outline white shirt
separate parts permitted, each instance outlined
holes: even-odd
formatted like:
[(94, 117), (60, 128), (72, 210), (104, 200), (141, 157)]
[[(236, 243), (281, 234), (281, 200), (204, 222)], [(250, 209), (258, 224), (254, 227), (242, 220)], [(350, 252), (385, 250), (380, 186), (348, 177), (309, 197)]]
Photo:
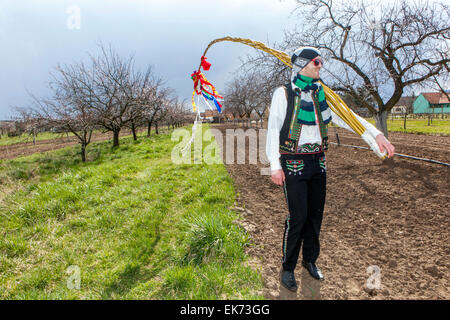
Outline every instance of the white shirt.
[[(287, 105), (286, 92), (284, 87), (279, 87), (274, 92), (272, 99), (268, 123), (268, 128), (266, 142), (266, 155), (270, 163), (270, 166), (272, 171), (281, 169), (279, 147), (279, 135), (286, 116)], [(298, 145), (308, 143), (314, 143), (321, 144), (322, 142), (319, 125), (303, 125), (301, 129), (301, 133)], [(365, 128), (367, 132), (375, 138), (378, 135), (382, 133), (363, 118), (359, 116), (350, 110)], [(355, 133), (353, 129), (335, 113), (331, 109), (331, 121), (335, 124), (352, 132)]]

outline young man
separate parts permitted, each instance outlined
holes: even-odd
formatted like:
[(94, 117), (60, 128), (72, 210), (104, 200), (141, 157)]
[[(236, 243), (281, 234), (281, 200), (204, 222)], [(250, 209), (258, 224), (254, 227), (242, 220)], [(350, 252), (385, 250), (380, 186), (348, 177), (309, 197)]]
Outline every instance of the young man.
[[(272, 180), (275, 184), (283, 186), (289, 212), (285, 222), (285, 230), (283, 238), (283, 251), (281, 281), (282, 285), (293, 291), (297, 290), (297, 285), (294, 274), (301, 246), (303, 241), (303, 259), (302, 264), (314, 278), (321, 280), (325, 279), (315, 263), (319, 255), (320, 248), (319, 237), (325, 201), (326, 189), (326, 165), (324, 152), (327, 148), (327, 125), (330, 121), (353, 132), (349, 126), (330, 109), (326, 101), (323, 89), (318, 81), (320, 70), (323, 64), (320, 52), (314, 47), (301, 47), (294, 52), (291, 58), (293, 69), (290, 83), (276, 89), (273, 95), (268, 123), (268, 130), (266, 148), (266, 153), (270, 163), (272, 175)], [(394, 148), (382, 133), (364, 119), (355, 115), (368, 132), (374, 137), (381, 151), (386, 150), (390, 158), (394, 155)]]

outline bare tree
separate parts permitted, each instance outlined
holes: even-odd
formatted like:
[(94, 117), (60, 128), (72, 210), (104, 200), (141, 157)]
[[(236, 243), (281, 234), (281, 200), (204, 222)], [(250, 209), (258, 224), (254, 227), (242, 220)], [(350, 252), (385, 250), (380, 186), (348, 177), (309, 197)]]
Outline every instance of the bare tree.
[(186, 100), (182, 101), (181, 101), (176, 97), (170, 101), (168, 105), (169, 107), (166, 113), (166, 120), (168, 128), (169, 131), (171, 126), (172, 127), (172, 129), (182, 126), (185, 122), (193, 118), (189, 116), (189, 112), (184, 107), (186, 104)]
[(255, 89), (252, 85), (252, 77), (247, 74), (244, 73), (240, 74), (236, 74), (232, 81), (227, 84), (227, 88), (224, 94), (224, 104), (226, 108), (229, 108), (237, 114), (242, 121), (245, 116), (250, 122), (250, 116), (255, 107), (253, 102), (255, 95)]
[[(369, 110), (375, 117), (377, 127), (387, 136), (387, 117), (389, 112), (401, 97), (405, 89), (424, 83), (442, 83), (442, 79), (448, 78), (450, 57), (450, 13), (449, 6), (445, 3), (422, 1), (397, 1), (391, 2), (347, 0), (338, 1), (328, 0), (297, 0), (299, 6), (294, 12), (304, 23), (294, 29), (285, 31), (284, 42), (270, 46), (286, 52), (293, 52), (298, 46), (313, 46), (319, 48), (326, 61), (323, 77), (332, 89), (352, 96), (359, 105)], [(273, 85), (278, 86), (288, 81), (291, 70), (276, 59), (263, 52), (258, 52), (253, 56), (247, 56), (243, 66), (249, 69), (256, 68), (264, 71)], [(363, 88), (371, 95), (370, 99), (358, 92), (358, 88)]]
[(350, 94), (357, 100), (358, 96), (354, 89), (364, 86), (375, 100), (377, 108), (363, 100), (359, 100), (360, 104), (371, 111), (375, 116), (377, 126), (387, 137), (387, 115), (403, 94), (404, 89), (417, 83), (432, 81), (443, 73), (449, 73), (450, 49), (448, 40), (450, 36), (450, 12), (448, 4), (424, 1), (398, 1), (388, 4), (377, 2), (346, 0), (338, 2), (331, 0), (299, 0), (298, 14), (309, 21), (302, 29), (289, 33), (288, 37), (293, 38), (297, 44), (310, 45), (320, 48), (326, 58), (340, 63), (326, 69), (331, 77), (333, 88)]
[(174, 110), (177, 100), (172, 94), (173, 90), (166, 88), (166, 90), (162, 91), (165, 94), (161, 98), (160, 102), (156, 111), (154, 114), (153, 119), (155, 126), (155, 133), (159, 135), (159, 125), (164, 123), (168, 124), (168, 128), (170, 128), (171, 118), (173, 116)]
[(136, 87), (134, 82), (138, 79), (134, 75), (134, 58), (131, 56), (125, 60), (121, 59), (119, 55), (113, 50), (111, 46), (107, 49), (104, 45), (100, 45), (101, 53), (98, 57), (91, 56), (92, 72), (85, 71), (84, 74), (92, 79), (91, 85), (86, 85), (84, 89), (92, 95), (93, 99), (91, 107), (96, 110), (98, 124), (108, 131), (113, 131), (113, 147), (119, 146), (119, 135), (121, 130), (133, 117), (132, 107), (136, 104), (136, 98), (133, 94)]
[(153, 78), (151, 85), (147, 86), (143, 91), (141, 97), (141, 102), (144, 107), (143, 117), (147, 125), (147, 136), (149, 137), (151, 134), (151, 127), (155, 125), (155, 130), (157, 135), (159, 133), (158, 128), (158, 123), (163, 117), (165, 111), (164, 106), (165, 103), (169, 98), (171, 94), (171, 89), (164, 87), (164, 81), (160, 78)]
[[(166, 114), (170, 108), (179, 108), (179, 102), (171, 94), (171, 90), (162, 86), (163, 81), (153, 75), (151, 67), (142, 72), (135, 70), (133, 56), (123, 60), (111, 47), (100, 46), (101, 53), (97, 56), (89, 55), (89, 64), (81, 62), (68, 65), (58, 65), (52, 74), (52, 80), (48, 83), (53, 95), (47, 98), (37, 98), (31, 94), (32, 106), (27, 109), (17, 109), (19, 116), (23, 123), (39, 128), (50, 127), (55, 130), (73, 133), (80, 140), (82, 161), (86, 161), (86, 148), (91, 140), (93, 129), (102, 128), (113, 132), (113, 147), (119, 146), (119, 133), (124, 127), (128, 127), (132, 130), (134, 139), (137, 139), (136, 131), (138, 127), (148, 123), (148, 135), (152, 124), (156, 123), (156, 130), (158, 134), (158, 122), (167, 119)], [(173, 126), (177, 125), (182, 121), (180, 115), (174, 113), (171, 119)]]
[(265, 112), (270, 108), (273, 90), (279, 85), (271, 79), (266, 76), (268, 75), (258, 70), (253, 71), (252, 81), (250, 84), (254, 93), (252, 96), (252, 103), (254, 107), (254, 112), (258, 115), (261, 126), (261, 129), (263, 126)]
[(90, 56), (90, 64), (76, 63), (56, 67), (49, 85), (53, 95), (48, 98), (37, 98), (31, 95), (33, 104), (29, 110), (22, 112), (22, 119), (25, 115), (30, 117), (41, 127), (50, 126), (55, 130), (68, 131), (73, 133), (78, 139), (81, 145), (81, 159), (86, 162), (86, 147), (91, 142), (92, 132), (95, 128), (102, 128), (113, 132), (113, 146), (119, 146), (119, 131), (129, 124), (136, 140), (136, 126), (141, 124), (145, 115), (145, 105), (142, 99), (143, 94), (151, 84), (151, 67), (144, 72), (137, 72), (134, 68), (133, 57), (123, 60), (112, 49), (101, 46), (101, 53), (98, 57)]
[(1, 140), (2, 136), (12, 131), (11, 129), (12, 125), (12, 123), (10, 122), (6, 122), (0, 121), (0, 138)]
[(225, 106), (226, 111), (232, 113), (235, 118), (237, 114), (241, 118), (246, 117), (250, 122), (254, 112), (257, 115), (262, 127), (264, 114), (270, 105), (272, 92), (276, 86), (276, 83), (267, 78), (267, 75), (259, 70), (242, 68), (235, 72), (233, 80), (227, 85), (227, 89), (225, 93)]
[(80, 153), (82, 161), (86, 163), (86, 149), (91, 141), (92, 133), (95, 127), (95, 117), (93, 111), (82, 97), (78, 96), (77, 85), (66, 73), (61, 72), (55, 77), (50, 87), (54, 89), (53, 94), (50, 98), (38, 98), (31, 94), (32, 104), (28, 109), (17, 109), (21, 116), (33, 119), (36, 128), (49, 128), (59, 132), (72, 132), (77, 139), (81, 148)]
[(13, 106), (14, 111), (15, 109), (16, 115), (12, 117), (15, 119), (15, 129), (13, 133), (16, 137), (26, 133), (33, 136), (33, 144), (36, 145), (36, 139), (39, 132), (48, 129), (48, 126), (42, 124), (42, 121), (35, 117), (29, 108), (25, 108), (16, 106)]
[(152, 70), (149, 66), (145, 73), (137, 72), (132, 73), (130, 77), (130, 81), (125, 85), (125, 89), (127, 92), (127, 96), (132, 102), (127, 112), (127, 116), (124, 118), (128, 118), (131, 120), (123, 125), (129, 128), (132, 132), (134, 141), (138, 140), (137, 139), (137, 128), (146, 124), (146, 113), (148, 106), (145, 100), (144, 101), (145, 93), (149, 88), (150, 90), (154, 89), (154, 77), (152, 74)]

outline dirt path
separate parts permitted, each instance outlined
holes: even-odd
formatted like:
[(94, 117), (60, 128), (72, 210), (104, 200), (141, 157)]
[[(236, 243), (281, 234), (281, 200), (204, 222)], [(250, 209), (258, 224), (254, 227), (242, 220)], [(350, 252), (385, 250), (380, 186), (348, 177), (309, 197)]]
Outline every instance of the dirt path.
[[(449, 178), (450, 168), (424, 162), (405, 159), (397, 157), (392, 164), (382, 164), (375, 155), (368, 151), (331, 145), (327, 155), (327, 197), (321, 234), (321, 254), (317, 262), (326, 277), (324, 282), (315, 281), (299, 264), (296, 270), (299, 289), (296, 295), (279, 286), (282, 235), (287, 211), (287, 205), (281, 188), (272, 183), (269, 176), (259, 174), (261, 169), (268, 165), (234, 164), (227, 164), (226, 168), (233, 179), (238, 196), (238, 208), (244, 218), (242, 225), (250, 232), (254, 245), (247, 250), (261, 269), (265, 284), (264, 295), (271, 299), (449, 299), (450, 248), (448, 241), (450, 234), (450, 211)], [(431, 137), (420, 135), (391, 133), (390, 139), (396, 147), (396, 152), (450, 162), (449, 137)], [(378, 269), (381, 288), (373, 290), (368, 288), (376, 275)], [(341, 143), (356, 144), (357, 140), (342, 131)], [(227, 126), (221, 125), (214, 127), (224, 133)], [(433, 148), (426, 149), (421, 145), (432, 144)], [(334, 133), (330, 129), (330, 137), (332, 142)], [(265, 136), (261, 141), (264, 149)], [(446, 146), (440, 150), (433, 147)]]

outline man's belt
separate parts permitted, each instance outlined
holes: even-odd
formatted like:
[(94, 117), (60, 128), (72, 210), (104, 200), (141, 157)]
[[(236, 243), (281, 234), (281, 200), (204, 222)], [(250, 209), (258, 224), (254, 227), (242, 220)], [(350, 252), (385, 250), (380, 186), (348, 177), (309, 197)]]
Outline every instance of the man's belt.
[(313, 154), (322, 152), (328, 149), (327, 144), (324, 140), (325, 143), (321, 144), (315, 143), (306, 143), (298, 146), (296, 151), (290, 150), (282, 150), (285, 148), (281, 148), (280, 153), (281, 154)]

